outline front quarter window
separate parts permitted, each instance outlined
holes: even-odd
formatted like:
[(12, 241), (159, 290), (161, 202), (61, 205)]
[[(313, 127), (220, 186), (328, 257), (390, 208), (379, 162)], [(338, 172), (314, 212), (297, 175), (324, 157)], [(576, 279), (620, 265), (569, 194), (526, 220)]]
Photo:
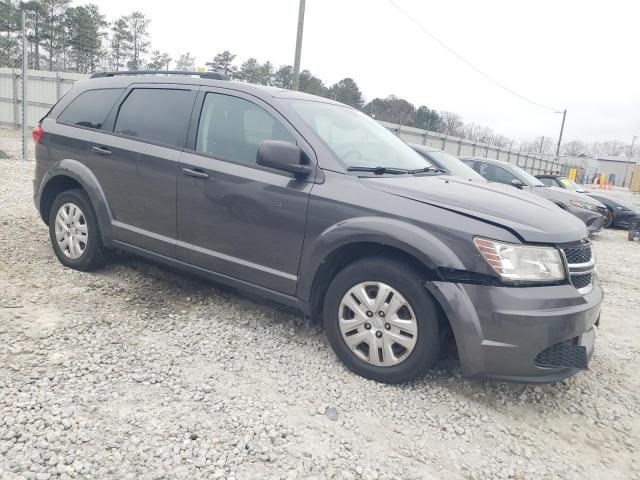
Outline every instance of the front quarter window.
[(302, 119), (320, 138), (336, 156), (346, 168), (355, 167), (377, 167), (393, 169), (414, 170), (430, 167), (430, 163), (401, 140), (378, 123), (360, 112), (348, 107), (314, 101), (306, 101), (296, 100), (291, 102), (293, 109)]

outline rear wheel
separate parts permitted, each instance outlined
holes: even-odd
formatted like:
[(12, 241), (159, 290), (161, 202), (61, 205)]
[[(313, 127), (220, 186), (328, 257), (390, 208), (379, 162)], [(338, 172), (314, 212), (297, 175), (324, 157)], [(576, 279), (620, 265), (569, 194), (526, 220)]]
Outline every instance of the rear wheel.
[(403, 262), (386, 258), (360, 260), (340, 271), (333, 280), (326, 294), (323, 311), (323, 322), (328, 339), (334, 351), (347, 367), (361, 376), (385, 383), (399, 383), (411, 380), (421, 375), (435, 364), (439, 353), (440, 343), (438, 309), (423, 285), (421, 276), (412, 268)]
[(88, 271), (98, 268), (104, 264), (104, 254), (97, 220), (89, 199), (84, 191), (78, 189), (74, 189), (59, 194), (54, 201), (50, 210), (49, 219), (49, 228), (51, 244), (56, 255), (63, 265), (77, 270)]

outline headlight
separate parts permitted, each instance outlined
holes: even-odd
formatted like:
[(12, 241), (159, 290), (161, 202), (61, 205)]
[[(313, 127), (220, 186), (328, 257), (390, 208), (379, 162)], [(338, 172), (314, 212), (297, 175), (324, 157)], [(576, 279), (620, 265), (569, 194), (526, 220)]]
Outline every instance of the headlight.
[(574, 206), (578, 207), (579, 208), (585, 209), (598, 212), (598, 207), (595, 205), (583, 202), (576, 200), (570, 200), (570, 203)]
[(551, 247), (526, 246), (499, 242), (481, 238), (475, 238), (474, 243), (484, 258), (502, 279), (513, 281), (538, 282), (550, 282), (563, 280), (567, 277), (563, 261), (558, 249)]

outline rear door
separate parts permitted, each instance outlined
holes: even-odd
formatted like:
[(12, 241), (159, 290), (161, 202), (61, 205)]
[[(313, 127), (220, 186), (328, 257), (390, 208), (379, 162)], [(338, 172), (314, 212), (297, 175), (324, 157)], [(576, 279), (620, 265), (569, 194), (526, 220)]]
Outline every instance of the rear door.
[(105, 123), (105, 129), (93, 135), (89, 151), (90, 168), (98, 178), (109, 204), (112, 216), (114, 239), (170, 257), (175, 257), (175, 242), (177, 237), (176, 214), (176, 181), (177, 163), (181, 152), (185, 145), (188, 126), (198, 86), (160, 84), (132, 85), (125, 93), (119, 106), (113, 110)]
[(257, 149), (262, 141), (273, 139), (298, 144), (313, 159), (313, 151), (279, 113), (266, 103), (250, 95), (224, 89), (204, 89), (194, 110), (188, 150), (181, 157), (178, 175), (178, 233), (177, 254), (178, 259), (219, 273), (288, 294), (294, 294), (306, 224), (307, 208), (314, 175), (307, 180), (298, 180), (288, 173), (259, 166), (256, 162)]

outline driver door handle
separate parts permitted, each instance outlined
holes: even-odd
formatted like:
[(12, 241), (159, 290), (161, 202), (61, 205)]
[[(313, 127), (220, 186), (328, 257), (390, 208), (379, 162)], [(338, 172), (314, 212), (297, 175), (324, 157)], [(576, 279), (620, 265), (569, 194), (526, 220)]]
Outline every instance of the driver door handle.
[(182, 168), (182, 173), (188, 176), (201, 179), (208, 179), (210, 175), (200, 169), (196, 168), (194, 169), (186, 168)]
[(109, 156), (111, 155), (111, 151), (108, 148), (100, 146), (94, 146), (90, 149), (94, 152), (100, 154), (100, 155)]

